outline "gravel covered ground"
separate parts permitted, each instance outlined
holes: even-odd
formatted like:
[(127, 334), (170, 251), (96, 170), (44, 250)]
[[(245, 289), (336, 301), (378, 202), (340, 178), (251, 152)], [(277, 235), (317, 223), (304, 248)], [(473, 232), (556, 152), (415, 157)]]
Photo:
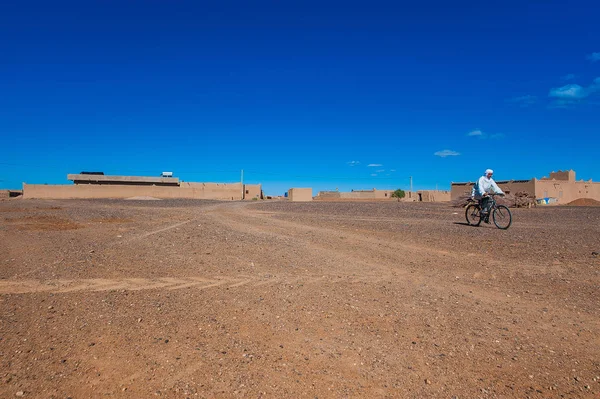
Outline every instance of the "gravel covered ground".
[(464, 211), (445, 204), (341, 202), (290, 203), (283, 201), (264, 202), (72, 200), (68, 201), (0, 200), (0, 397), (71, 398), (102, 397), (138, 397), (403, 398), (600, 398), (600, 207), (560, 207), (513, 210), (514, 225), (505, 232), (485, 223), (478, 228), (465, 225)]

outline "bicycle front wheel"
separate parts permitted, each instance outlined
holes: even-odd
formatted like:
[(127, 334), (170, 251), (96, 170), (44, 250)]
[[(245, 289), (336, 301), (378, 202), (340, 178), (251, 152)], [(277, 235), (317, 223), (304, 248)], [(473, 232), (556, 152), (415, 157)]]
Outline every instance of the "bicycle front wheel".
[(509, 228), (512, 222), (512, 216), (510, 211), (507, 207), (503, 205), (499, 205), (494, 209), (493, 214), (493, 220), (495, 225), (500, 229), (504, 229), (504, 230)]
[(465, 214), (468, 225), (479, 226), (481, 222), (481, 213), (480, 206), (477, 204), (470, 204), (466, 209)]

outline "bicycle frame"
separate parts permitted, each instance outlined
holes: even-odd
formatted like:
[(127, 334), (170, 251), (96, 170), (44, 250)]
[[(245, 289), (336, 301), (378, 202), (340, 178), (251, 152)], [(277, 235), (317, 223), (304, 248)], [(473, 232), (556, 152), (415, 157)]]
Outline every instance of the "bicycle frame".
[[(489, 203), (487, 204), (488, 212), (484, 215), (483, 208), (483, 198), (477, 200), (470, 200), (471, 204), (466, 207), (465, 214), (468, 223), (472, 225), (478, 226), (484, 218), (487, 223), (491, 216), (495, 225), (500, 229), (508, 229), (512, 223), (512, 218), (510, 210), (505, 205), (498, 205), (495, 196), (503, 194), (492, 193), (485, 197), (484, 198), (489, 198)], [(504, 225), (504, 221), (506, 221), (506, 217), (508, 217), (508, 224)], [(471, 208), (476, 209), (475, 213), (470, 211)], [(501, 219), (496, 219), (498, 214)]]

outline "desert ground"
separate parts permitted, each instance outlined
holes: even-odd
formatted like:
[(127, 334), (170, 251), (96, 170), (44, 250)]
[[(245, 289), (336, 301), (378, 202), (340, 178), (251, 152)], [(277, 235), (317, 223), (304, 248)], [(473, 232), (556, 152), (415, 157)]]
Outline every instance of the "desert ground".
[(513, 226), (505, 231), (485, 223), (478, 227), (466, 226), (463, 211), (445, 204), (406, 203), (266, 202), (79, 200), (0, 200), (0, 397), (63, 398), (197, 398), (600, 398), (600, 255), (600, 207), (557, 207), (513, 210)]

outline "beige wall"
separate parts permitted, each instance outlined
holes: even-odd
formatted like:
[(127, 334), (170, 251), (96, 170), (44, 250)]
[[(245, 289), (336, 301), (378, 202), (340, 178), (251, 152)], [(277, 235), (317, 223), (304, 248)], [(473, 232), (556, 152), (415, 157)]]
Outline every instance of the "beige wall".
[(346, 192), (330, 191), (320, 191), (316, 199), (321, 200), (379, 200), (392, 199), (393, 190), (379, 190), (376, 189), (372, 190), (366, 190)]
[(77, 185), (33, 185), (23, 184), (23, 198), (28, 199), (34, 198), (47, 199), (74, 199), (79, 198), (83, 199), (100, 198), (126, 198), (138, 196), (149, 196), (159, 198), (215, 199), (224, 200), (242, 200), (242, 183), (189, 183), (185, 182), (178, 186), (144, 186), (110, 185), (83, 184)]
[(322, 191), (318, 193), (318, 194), (315, 198), (315, 200), (339, 200), (341, 197), (341, 193), (338, 191)]
[(421, 190), (423, 191), (418, 191), (415, 200), (425, 202), (443, 202), (450, 201), (451, 197), (450, 191), (438, 190)]
[(10, 197), (10, 191), (8, 190), (0, 190), (0, 199), (5, 199)]
[(375, 198), (378, 199), (388, 199), (392, 198), (393, 190), (378, 190), (374, 189)]
[(405, 191), (405, 197), (401, 200), (404, 201), (408, 201), (406, 202), (414, 201), (418, 201), (418, 197), (417, 192)]
[(584, 181), (570, 182), (558, 180), (536, 180), (535, 193), (536, 198), (556, 198), (558, 204), (566, 204), (580, 198), (590, 198), (600, 201), (600, 183), (596, 183), (589, 181)]
[[(388, 192), (373, 190), (373, 191), (369, 190), (367, 191), (358, 191), (344, 192), (340, 193), (341, 199), (380, 199), (391, 198), (391, 194), (387, 193)], [(387, 196), (384, 194), (388, 194)]]
[(258, 199), (262, 199), (262, 188), (260, 184), (253, 185), (247, 184), (243, 186), (245, 190), (244, 197), (245, 200), (251, 200), (255, 198)]
[(312, 195), (312, 188), (292, 188), (288, 190), (288, 197), (290, 201), (298, 202), (303, 201), (301, 202), (311, 201), (313, 200)]
[(543, 178), (540, 180), (565, 180), (570, 181), (575, 183), (576, 179), (575, 171), (571, 170), (568, 171), (565, 171), (551, 172), (549, 178)]
[(473, 183), (452, 183), (451, 186), (451, 200), (455, 200), (463, 196), (470, 195), (471, 195), (472, 187), (473, 187)]

